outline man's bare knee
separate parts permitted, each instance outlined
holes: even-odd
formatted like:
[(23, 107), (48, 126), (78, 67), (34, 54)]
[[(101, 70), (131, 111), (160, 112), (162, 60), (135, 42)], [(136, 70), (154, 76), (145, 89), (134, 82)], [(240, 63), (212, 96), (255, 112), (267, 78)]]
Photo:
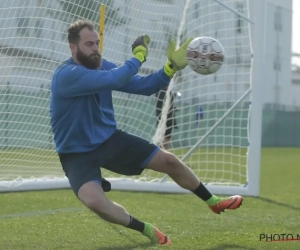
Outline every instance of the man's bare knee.
[(89, 182), (82, 185), (78, 192), (78, 197), (81, 202), (90, 209), (95, 212), (99, 214), (99, 213), (104, 212), (107, 201), (107, 198), (106, 198), (101, 186), (97, 183), (95, 182)]
[(148, 166), (148, 168), (156, 171), (165, 173), (170, 175), (171, 174), (178, 174), (181, 172), (184, 167), (183, 163), (173, 154), (169, 152), (162, 150), (160, 150), (153, 158), (150, 162)]
[(129, 225), (130, 218), (128, 213), (125, 208), (120, 205), (113, 202), (106, 198), (101, 186), (95, 182), (88, 182), (80, 188), (78, 193), (78, 197), (84, 205), (97, 214), (101, 218), (107, 221), (125, 226)]
[(170, 155), (169, 154), (166, 160), (166, 165), (168, 166), (167, 171), (168, 171), (167, 174), (172, 175), (180, 175), (182, 171), (184, 171), (185, 165), (173, 154)]

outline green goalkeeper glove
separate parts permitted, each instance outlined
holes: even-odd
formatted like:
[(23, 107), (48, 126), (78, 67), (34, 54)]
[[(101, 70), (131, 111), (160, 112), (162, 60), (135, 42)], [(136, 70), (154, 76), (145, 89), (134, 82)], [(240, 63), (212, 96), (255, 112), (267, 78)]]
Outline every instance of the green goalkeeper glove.
[(168, 60), (165, 65), (164, 67), (164, 71), (169, 77), (173, 77), (173, 76), (176, 72), (181, 70), (185, 68), (187, 66), (186, 55), (186, 50), (188, 45), (193, 39), (194, 38), (189, 38), (189, 39), (176, 50), (175, 51), (176, 44), (174, 39), (172, 39), (168, 48), (167, 54)]
[(134, 57), (141, 61), (141, 63), (144, 63), (148, 54), (148, 46), (150, 42), (150, 37), (147, 35), (141, 35), (136, 38), (137, 39), (133, 42), (132, 46), (132, 50)]

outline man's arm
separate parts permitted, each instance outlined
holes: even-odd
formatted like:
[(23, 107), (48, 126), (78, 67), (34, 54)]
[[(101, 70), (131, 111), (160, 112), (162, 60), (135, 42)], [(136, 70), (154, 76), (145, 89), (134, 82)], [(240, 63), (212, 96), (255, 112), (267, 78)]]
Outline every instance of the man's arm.
[(104, 89), (109, 90), (117, 89), (128, 83), (133, 76), (137, 74), (138, 70), (145, 61), (148, 54), (148, 46), (151, 38), (147, 35), (139, 35), (132, 44), (132, 50), (134, 57), (126, 61), (125, 64), (119, 67), (109, 68), (109, 70), (90, 70), (82, 66), (74, 64), (67, 64), (56, 70), (53, 77), (52, 86), (60, 94), (65, 97), (70, 97), (79, 96), (96, 93)]
[(133, 77), (133, 78), (129, 84), (117, 90), (123, 92), (144, 95), (151, 95), (157, 92), (161, 89), (167, 87), (171, 79), (177, 71), (184, 69), (187, 65), (186, 56), (186, 49), (188, 45), (192, 40), (192, 38), (190, 38), (176, 50), (175, 40), (171, 40), (167, 53), (168, 59), (165, 65), (164, 64), (164, 68), (155, 73), (149, 75), (145, 77), (137, 76)]
[(128, 84), (134, 75), (136, 75), (142, 63), (137, 58), (132, 58), (126, 61), (124, 65), (108, 70), (90, 70), (82, 66), (72, 64), (63, 66), (54, 74), (53, 79), (53, 84), (55, 84), (58, 91), (62, 96), (69, 97), (80, 96), (95, 93), (97, 93), (102, 90), (105, 89), (113, 90), (118, 89), (126, 84)]
[(146, 76), (135, 75), (131, 80), (130, 82), (118, 89), (117, 90), (117, 91), (135, 94), (144, 95), (149, 96), (156, 93), (161, 89), (165, 88), (169, 85), (170, 81), (170, 77), (169, 77), (165, 74), (163, 69), (160, 70)]

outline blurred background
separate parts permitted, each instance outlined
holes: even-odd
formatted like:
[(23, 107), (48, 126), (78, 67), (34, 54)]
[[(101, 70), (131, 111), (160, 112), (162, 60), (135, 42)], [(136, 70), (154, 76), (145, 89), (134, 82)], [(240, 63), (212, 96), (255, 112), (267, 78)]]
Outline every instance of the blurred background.
[[(48, 109), (49, 88), (52, 71), (59, 63), (67, 58), (69, 52), (66, 40), (66, 28), (75, 17), (84, 17), (99, 23), (99, 9), (101, 2), (107, 6), (107, 13), (104, 41), (104, 57), (120, 64), (131, 54), (130, 46), (123, 46), (131, 43), (135, 36), (146, 30), (151, 33), (151, 52), (147, 66), (143, 68), (141, 73), (147, 74), (163, 66), (168, 39), (172, 36), (176, 36), (181, 18), (180, 14), (184, 6), (184, 1), (158, 0), (148, 3), (136, 0), (115, 1), (111, 0), (96, 1), (82, 0), (41, 0), (14, 0), (9, 3), (5, 1), (0, 1), (0, 15), (3, 20), (0, 24), (0, 63), (5, 70), (0, 71), (0, 96), (3, 100), (3, 112), (0, 118), (4, 127), (0, 132), (0, 145), (22, 146), (20, 138), (32, 136), (20, 134), (21, 129), (11, 129), (12, 135), (6, 136), (9, 132), (9, 119), (27, 120), (25, 112), (19, 112), (19, 118), (12, 118), (5, 110), (12, 112), (14, 102), (24, 103), (31, 102), (27, 105), (19, 105), (18, 108), (32, 108), (31, 113), (36, 114), (36, 106), (43, 107), (39, 111), (43, 113), (35, 116), (29, 129), (35, 132), (40, 129), (42, 138), (31, 142), (38, 147), (53, 147), (52, 133), (49, 128)], [(176, 101), (181, 110), (178, 114), (179, 123), (182, 125), (174, 136), (174, 147), (193, 145), (197, 132), (195, 126), (191, 123), (199, 103), (207, 110), (214, 110), (216, 104), (225, 106), (220, 108), (223, 112), (249, 88), (249, 69), (251, 57), (247, 23), (213, 1), (201, 0), (201, 7), (198, 1), (192, 1), (193, 5), (188, 10), (186, 27), (180, 35), (183, 40), (189, 35), (202, 34), (217, 37), (226, 48), (227, 64), (216, 74), (201, 78), (200, 85), (198, 76), (187, 70), (182, 74), (182, 80), (185, 84), (175, 84), (175, 90), (180, 91), (183, 96)], [(273, 146), (296, 147), (300, 146), (300, 8), (300, 0), (266, 0), (265, 36), (265, 71), (265, 83), (262, 87), (264, 108), (263, 115), (262, 146)], [(116, 102), (117, 118), (124, 129), (136, 129), (138, 134), (150, 140), (156, 128), (154, 112), (155, 98), (145, 100), (141, 98), (116, 94), (119, 103)], [(247, 16), (251, 6), (247, 9), (247, 0), (229, 0), (225, 2)], [(245, 99), (246, 108), (241, 107), (241, 113), (237, 113), (240, 121), (245, 121), (243, 131), (232, 131), (232, 135), (242, 133), (241, 137), (247, 139), (245, 133), (249, 99)], [(42, 96), (34, 99), (15, 98), (14, 91), (30, 91), (33, 97), (37, 92)], [(205, 120), (203, 133), (221, 116), (212, 112)], [(145, 121), (145, 115), (153, 114), (146, 123), (142, 124), (140, 129), (135, 127), (136, 121)], [(133, 114), (128, 115), (118, 109), (129, 105)], [(188, 142), (184, 142), (186, 137), (185, 131), (194, 131)], [(140, 105), (130, 106), (129, 98)], [(38, 128), (34, 127), (36, 123), (44, 124)], [(163, 5), (159, 8), (155, 7), (156, 2)], [(175, 144), (177, 139), (185, 145)], [(223, 18), (226, 22), (217, 21), (219, 17)], [(19, 122), (14, 126), (24, 126)], [(193, 24), (193, 19), (200, 22)], [(141, 108), (142, 103), (148, 107)], [(28, 139), (23, 141), (28, 145)], [(246, 139), (242, 144), (248, 144)], [(188, 118), (185, 113), (191, 114)], [(145, 110), (140, 114), (141, 109)], [(225, 133), (222, 129), (221, 134)]]

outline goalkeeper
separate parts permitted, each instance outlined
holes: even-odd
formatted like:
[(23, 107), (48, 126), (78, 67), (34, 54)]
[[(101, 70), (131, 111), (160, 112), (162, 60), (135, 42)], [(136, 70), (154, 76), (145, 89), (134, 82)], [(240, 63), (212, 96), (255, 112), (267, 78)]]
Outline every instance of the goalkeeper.
[(187, 66), (185, 58), (185, 50), (190, 40), (184, 43), (179, 49), (175, 51), (175, 44), (173, 40), (168, 50), (168, 59), (165, 65), (156, 72), (143, 77), (137, 74), (139, 69), (146, 60), (148, 53), (148, 45), (151, 39), (146, 35), (140, 35), (132, 44), (133, 57), (120, 66), (102, 58), (99, 49), (99, 37), (97, 32), (89, 21), (80, 20), (71, 24), (68, 30), (68, 38), (70, 51), (72, 56), (55, 69), (52, 77), (50, 110), (52, 130), (57, 151), (64, 171), (75, 194), (82, 203), (104, 220), (138, 231), (156, 244), (169, 245), (171, 240), (154, 226), (150, 224), (139, 220), (128, 213), (125, 208), (107, 199), (104, 192), (110, 190), (110, 183), (101, 177), (101, 167), (122, 175), (140, 175), (145, 168), (167, 174), (183, 188), (189, 190), (206, 203), (213, 212), (218, 213), (227, 209), (236, 209), (242, 203), (242, 197), (238, 195), (226, 198), (220, 198), (211, 194), (192, 171), (174, 155), (141, 138), (117, 129), (112, 102), (112, 91), (116, 91), (149, 96), (168, 86), (170, 80), (176, 72)]

